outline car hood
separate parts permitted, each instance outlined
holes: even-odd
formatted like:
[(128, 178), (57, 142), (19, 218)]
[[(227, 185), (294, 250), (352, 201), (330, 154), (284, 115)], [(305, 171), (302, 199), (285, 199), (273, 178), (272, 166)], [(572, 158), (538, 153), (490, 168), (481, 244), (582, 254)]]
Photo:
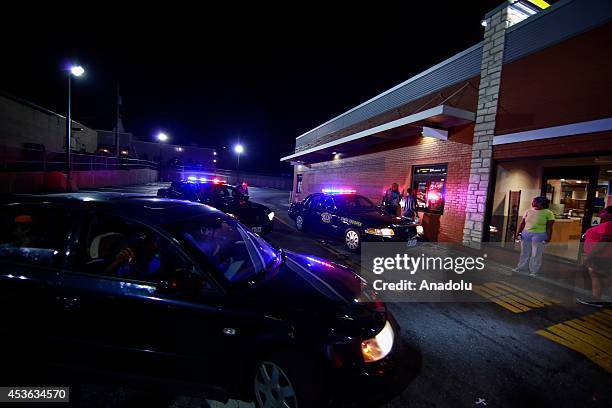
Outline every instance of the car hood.
[(256, 209), (263, 210), (269, 212), (271, 211), (268, 207), (259, 203), (253, 202), (249, 200), (247, 202), (246, 200), (245, 206), (248, 207)]
[(312, 321), (328, 322), (335, 327), (342, 327), (356, 335), (366, 335), (380, 330), (386, 321), (387, 311), (382, 303), (371, 298), (363, 279), (350, 269), (317, 257), (287, 251), (285, 263), (268, 277), (253, 288), (240, 296), (242, 302), (265, 313), (281, 318), (295, 316)]
[(367, 227), (379, 228), (394, 225), (398, 225), (411, 224), (408, 220), (398, 217), (386, 215), (377, 210), (371, 210), (373, 211), (355, 212), (351, 213), (343, 216), (350, 219), (361, 222)]

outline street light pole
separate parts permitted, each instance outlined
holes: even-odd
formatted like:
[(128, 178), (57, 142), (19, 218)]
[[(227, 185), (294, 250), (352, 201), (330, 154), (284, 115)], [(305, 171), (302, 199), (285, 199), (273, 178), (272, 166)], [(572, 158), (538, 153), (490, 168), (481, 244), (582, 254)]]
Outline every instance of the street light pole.
[(72, 128), (71, 107), (71, 79), (73, 75), (79, 77), (85, 73), (84, 69), (80, 66), (73, 66), (69, 68), (68, 77), (68, 102), (67, 106), (66, 127), (66, 173), (67, 191), (71, 191), (71, 132)]
[(239, 184), (240, 182), (240, 168), (239, 170), (240, 162), (240, 154), (238, 154), (237, 159), (237, 183), (235, 184)]
[(159, 180), (162, 181), (162, 142), (168, 141), (169, 136), (162, 132), (159, 132), (156, 137), (158, 141), (159, 147)]
[(72, 72), (68, 72), (68, 101), (67, 112), (66, 135), (66, 179), (67, 185), (66, 187), (67, 191), (71, 191), (71, 82)]
[(241, 155), (244, 151), (244, 146), (240, 144), (236, 144), (234, 147), (234, 151), (237, 155), (237, 170), (236, 175), (237, 179), (236, 184), (240, 184), (240, 172), (239, 168), (240, 162), (240, 157)]

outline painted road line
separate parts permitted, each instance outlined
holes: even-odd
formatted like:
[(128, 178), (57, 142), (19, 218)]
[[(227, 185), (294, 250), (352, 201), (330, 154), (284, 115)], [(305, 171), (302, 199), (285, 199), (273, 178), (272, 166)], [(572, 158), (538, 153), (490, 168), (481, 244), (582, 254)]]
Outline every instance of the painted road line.
[(293, 226), (283, 220), (279, 217), (275, 217), (274, 219), (284, 225), (290, 228), (293, 228)]
[(612, 310), (607, 309), (600, 312), (582, 317), (566, 321), (536, 332), (537, 334), (580, 353), (584, 355), (592, 361), (612, 374)]
[(315, 243), (324, 249), (341, 259), (340, 263), (345, 265), (358, 272), (361, 270), (361, 265), (350, 260), (346, 255), (332, 247), (317, 240)]
[(473, 285), (473, 291), (483, 297), (497, 304), (514, 313), (522, 313), (530, 310), (561, 303), (558, 301), (547, 298), (536, 292), (525, 290), (517, 286), (501, 281), (503, 282), (488, 282), (481, 285)]

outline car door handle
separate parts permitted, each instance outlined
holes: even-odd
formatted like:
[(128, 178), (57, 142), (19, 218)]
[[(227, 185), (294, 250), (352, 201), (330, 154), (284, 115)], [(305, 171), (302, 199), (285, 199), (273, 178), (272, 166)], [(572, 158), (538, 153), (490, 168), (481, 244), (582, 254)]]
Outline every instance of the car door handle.
[(57, 301), (61, 303), (65, 311), (66, 310), (76, 310), (76, 309), (80, 308), (80, 299), (76, 297), (69, 297), (57, 296)]

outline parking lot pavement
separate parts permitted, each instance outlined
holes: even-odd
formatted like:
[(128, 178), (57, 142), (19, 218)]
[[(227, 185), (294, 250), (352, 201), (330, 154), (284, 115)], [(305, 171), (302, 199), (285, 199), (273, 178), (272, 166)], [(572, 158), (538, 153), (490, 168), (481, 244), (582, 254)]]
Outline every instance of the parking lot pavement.
[[(608, 309), (601, 311), (573, 303), (573, 293), (555, 288), (555, 295), (533, 300), (533, 293), (550, 293), (550, 286), (545, 282), (510, 274), (507, 267), (499, 266), (489, 281), (482, 281), (483, 302), (463, 303), (393, 303), (389, 305), (401, 327), (401, 337), (422, 365), (415, 379), (405, 384), (380, 405), (387, 408), (412, 407), (512, 407), (516, 406), (559, 407), (611, 407), (612, 402), (612, 312)], [(359, 269), (360, 257), (344, 250), (342, 244), (314, 234), (297, 232), (287, 215), (289, 192), (251, 187), (251, 200), (270, 206), (276, 214), (275, 230), (265, 237), (272, 243), (290, 250), (314, 254)], [(159, 185), (148, 185), (124, 190), (141, 193), (155, 192)], [(234, 401), (224, 405), (210, 400), (210, 406), (235, 406), (240, 402)], [(495, 293), (489, 290), (495, 284)]]

